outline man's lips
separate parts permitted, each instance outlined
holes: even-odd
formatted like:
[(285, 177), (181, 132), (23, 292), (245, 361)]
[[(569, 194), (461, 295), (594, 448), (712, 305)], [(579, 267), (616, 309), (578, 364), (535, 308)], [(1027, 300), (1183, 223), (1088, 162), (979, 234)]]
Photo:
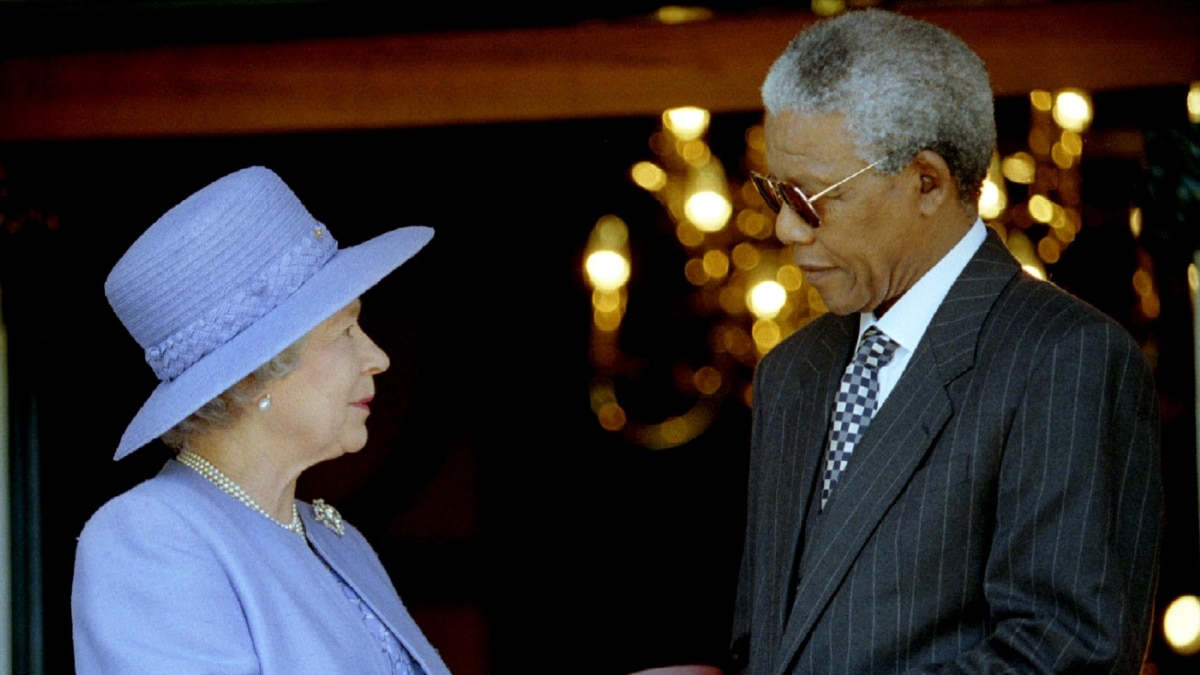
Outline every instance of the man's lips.
[(354, 407), (357, 407), (369, 411), (370, 407), (370, 403), (373, 401), (373, 397), (368, 397), (350, 404)]
[(804, 275), (805, 279), (811, 282), (816, 281), (832, 272), (837, 268), (823, 266), (811, 265), (798, 265)]

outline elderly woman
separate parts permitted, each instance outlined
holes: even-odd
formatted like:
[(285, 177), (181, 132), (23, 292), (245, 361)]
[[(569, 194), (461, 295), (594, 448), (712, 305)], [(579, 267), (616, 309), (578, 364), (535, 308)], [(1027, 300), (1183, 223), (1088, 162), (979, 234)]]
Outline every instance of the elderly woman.
[(307, 467), (365, 446), (375, 376), (388, 368), (389, 358), (359, 327), (360, 295), (422, 248), (433, 235), (427, 227), (401, 227), (355, 247), (340, 249), (328, 228), (314, 219), (276, 174), (254, 166), (219, 179), (168, 211), (132, 245), (112, 270), (105, 285), (106, 296), (161, 381), (125, 431), (114, 457), (118, 460), (158, 437), (179, 452), (157, 475), (107, 503), (87, 522), (78, 543), (72, 599), (75, 660), (78, 673), (365, 673), (439, 675), (449, 671), (406, 610), (372, 548), (359, 532), (320, 499), (310, 505), (295, 499), (296, 480)]

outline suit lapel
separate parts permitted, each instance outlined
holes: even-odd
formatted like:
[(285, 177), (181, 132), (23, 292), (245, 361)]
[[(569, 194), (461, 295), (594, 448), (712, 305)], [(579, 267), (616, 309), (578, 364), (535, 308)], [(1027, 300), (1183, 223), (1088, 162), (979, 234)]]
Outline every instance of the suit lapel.
[(770, 414), (783, 416), (784, 421), (780, 446), (782, 455), (791, 458), (792, 463), (786, 476), (781, 476), (776, 503), (783, 505), (776, 521), (778, 528), (773, 539), (777, 547), (775, 554), (789, 572), (786, 578), (777, 580), (783, 591), (777, 594), (779, 604), (777, 618), (781, 627), (787, 622), (791, 609), (792, 571), (797, 569), (797, 558), (802, 548), (801, 538), (812, 497), (816, 467), (823, 461), (827, 440), (829, 417), (840, 382), (841, 373), (853, 352), (857, 335), (858, 315), (843, 317), (827, 315), (814, 328), (819, 334), (814, 345), (799, 352), (783, 377), (783, 381), (809, 383), (810, 386), (788, 386)]
[(786, 668), (799, 651), (876, 529), (899, 497), (954, 411), (954, 403), (948, 391), (949, 384), (973, 367), (979, 332), (998, 294), (1020, 268), (990, 227), (985, 241), (947, 294), (896, 386), (855, 449), (853, 458), (840, 478), (836, 494), (807, 535), (795, 599), (782, 641), (781, 669)]

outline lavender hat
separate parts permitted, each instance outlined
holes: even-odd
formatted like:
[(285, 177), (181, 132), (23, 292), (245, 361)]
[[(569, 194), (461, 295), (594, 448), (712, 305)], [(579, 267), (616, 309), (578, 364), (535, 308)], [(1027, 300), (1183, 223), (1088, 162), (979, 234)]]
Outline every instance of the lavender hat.
[(434, 236), (431, 228), (416, 226), (398, 228), (361, 244), (341, 249), (328, 229), (313, 217), (278, 175), (263, 167), (250, 167), (217, 180), (169, 210), (135, 241), (110, 272), (105, 284), (106, 297), (120, 320), (145, 352), (146, 360), (161, 381), (126, 429), (113, 459), (119, 460), (158, 437), (262, 365), (375, 284), (421, 249)]

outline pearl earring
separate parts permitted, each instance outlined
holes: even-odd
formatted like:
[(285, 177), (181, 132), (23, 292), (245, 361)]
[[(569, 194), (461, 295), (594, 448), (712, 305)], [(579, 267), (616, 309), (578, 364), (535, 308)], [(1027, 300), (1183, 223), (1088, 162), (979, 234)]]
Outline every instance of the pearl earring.
[(258, 407), (260, 411), (267, 411), (270, 407), (271, 403), (271, 399), (269, 394), (268, 394), (258, 401)]

